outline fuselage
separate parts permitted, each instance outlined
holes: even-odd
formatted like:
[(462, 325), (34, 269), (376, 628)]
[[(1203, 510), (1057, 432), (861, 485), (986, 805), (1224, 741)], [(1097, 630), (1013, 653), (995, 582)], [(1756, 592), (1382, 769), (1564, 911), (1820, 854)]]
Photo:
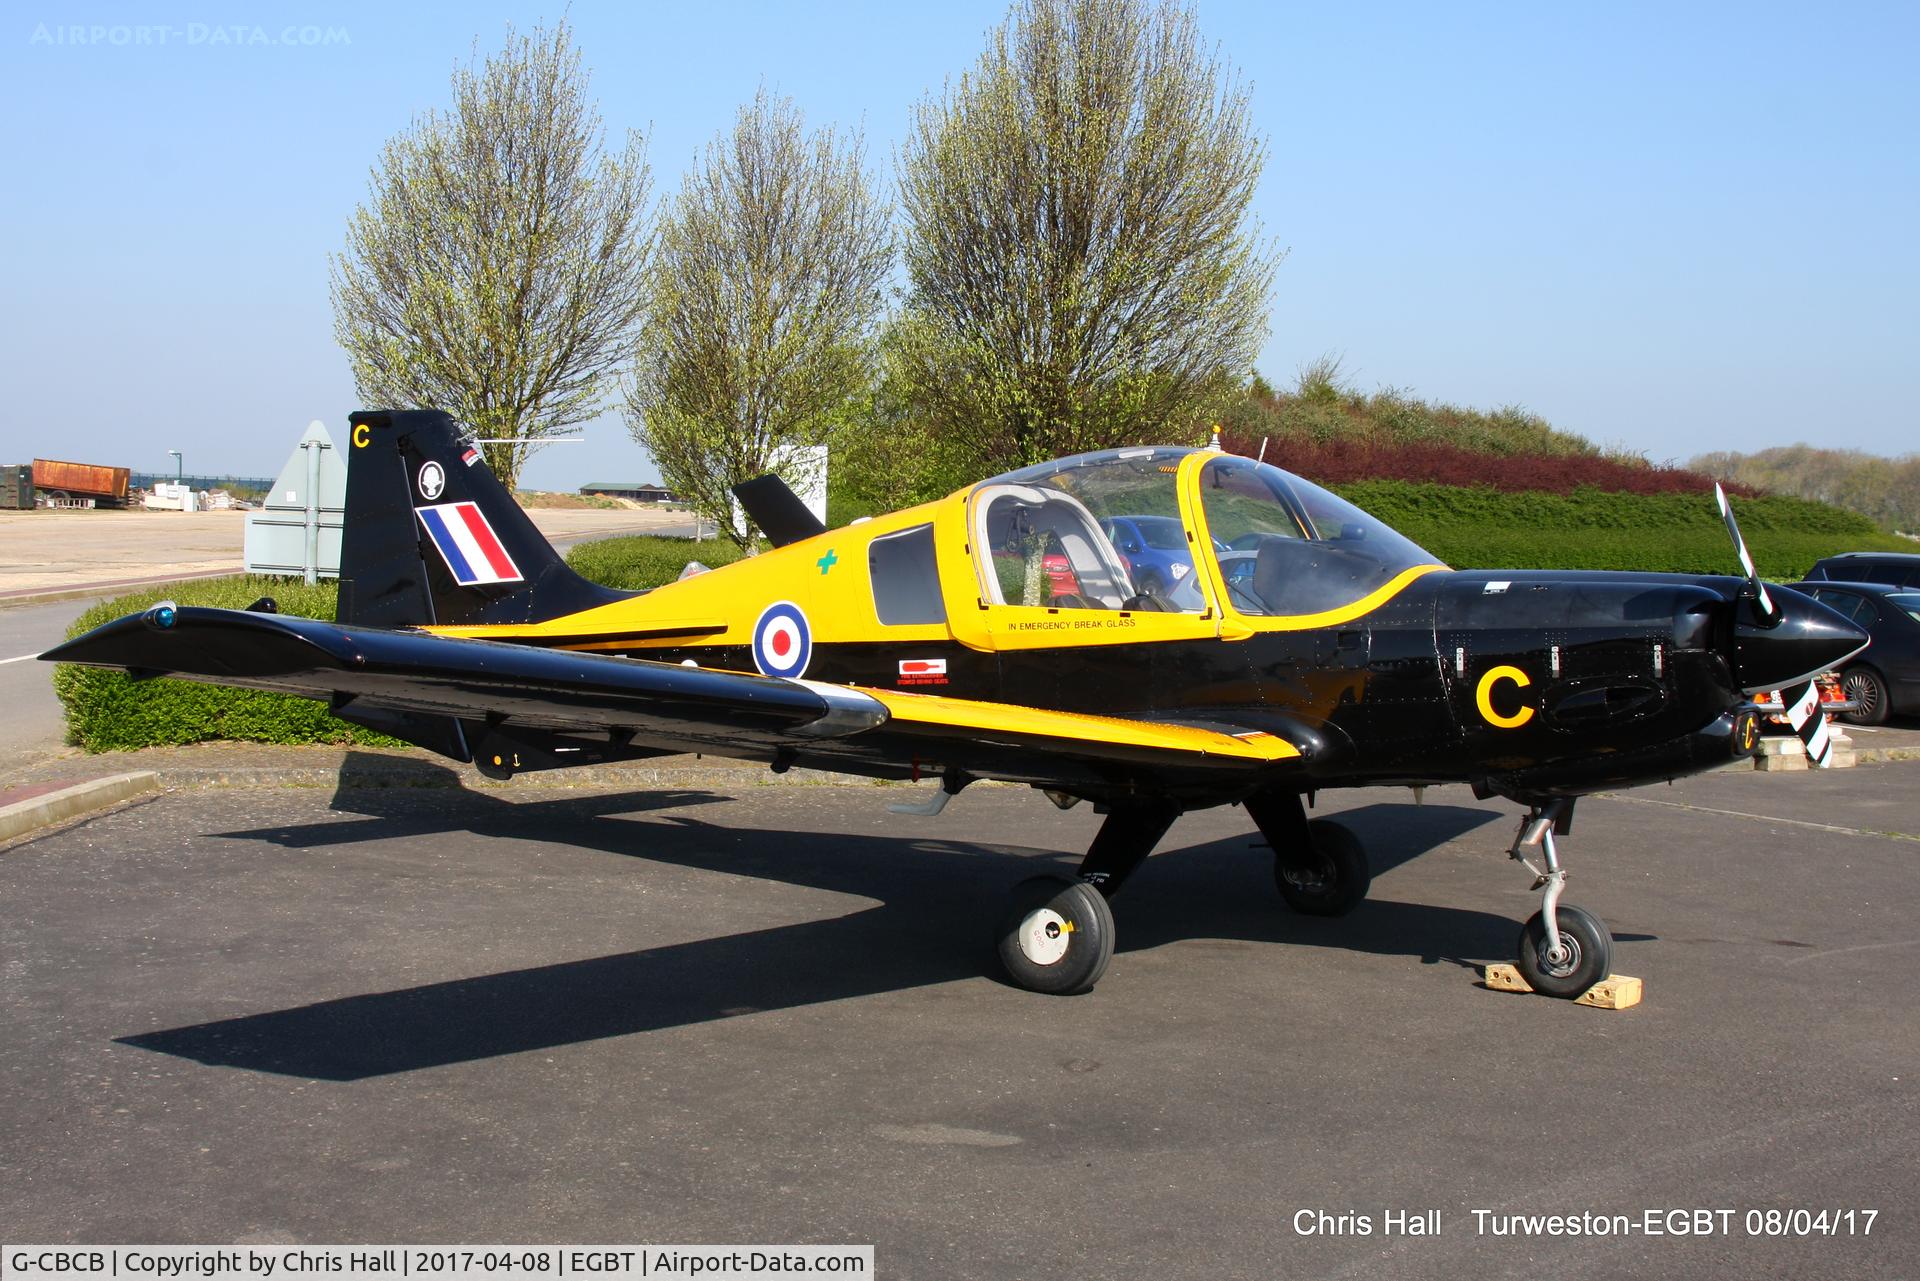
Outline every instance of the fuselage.
[[(1299, 478), (1249, 460), (1202, 450), (1141, 449), (1082, 456), (992, 480), (937, 502), (821, 534), (645, 594), (531, 624), (471, 625), (434, 630), (846, 685), (1072, 712), (1266, 731), (1302, 748), (1314, 786), (1464, 782), (1524, 799), (1678, 777), (1753, 751), (1758, 734), (1748, 694), (1831, 664), (1861, 644), (1858, 632), (1815, 601), (1781, 590), (1783, 616), (1766, 629), (1753, 625), (1741, 578), (1558, 571), (1452, 571), (1381, 523)], [(1179, 519), (1190, 545), (1184, 571), (1163, 596), (1140, 595), (1128, 557), (1101, 534), (1115, 516)], [(1212, 800), (1203, 774), (1168, 782), (1191, 801)], [(850, 743), (820, 749), (842, 759), (798, 762), (845, 766)], [(927, 761), (928, 768), (969, 768), (967, 761)]]

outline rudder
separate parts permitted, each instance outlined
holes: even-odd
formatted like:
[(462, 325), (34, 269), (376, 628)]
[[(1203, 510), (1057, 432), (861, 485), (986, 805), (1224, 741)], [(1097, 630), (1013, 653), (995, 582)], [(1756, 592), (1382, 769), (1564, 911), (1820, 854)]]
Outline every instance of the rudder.
[(337, 622), (374, 627), (530, 623), (606, 604), (630, 595), (586, 581), (569, 568), (487, 466), (477, 447), (463, 438), (450, 414), (432, 410), (383, 410), (352, 413)]

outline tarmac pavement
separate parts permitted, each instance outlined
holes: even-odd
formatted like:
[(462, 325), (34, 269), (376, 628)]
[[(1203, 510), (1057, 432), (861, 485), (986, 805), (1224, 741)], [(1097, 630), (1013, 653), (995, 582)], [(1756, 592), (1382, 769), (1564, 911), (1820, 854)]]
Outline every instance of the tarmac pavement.
[[(20, 599), (37, 602), (84, 593), (103, 595), (168, 581), (242, 572), (246, 513), (235, 509), (189, 513), (129, 509), (70, 511), (0, 511), (0, 608)], [(692, 535), (694, 525), (684, 512), (627, 509), (537, 508), (527, 511), (536, 526), (562, 552), (581, 541), (632, 534)]]
[[(1321, 797), (1366, 840), (1377, 878), (1369, 901), (1342, 922), (1290, 916), (1239, 810), (1188, 815), (1116, 903), (1121, 951), (1093, 995), (1041, 998), (994, 979), (988, 935), (1007, 887), (1037, 870), (1070, 868), (1099, 821), (1012, 788), (971, 788), (938, 820), (886, 814), (901, 787), (746, 787), (743, 775), (655, 779), (648, 789), (227, 787), (177, 790), (0, 849), (6, 1103), (0, 1111), (0, 1238), (15, 1241), (542, 1241), (875, 1242), (881, 1277), (1755, 1277), (1908, 1277), (1920, 1238), (1915, 1075), (1920, 763), (1811, 774), (1726, 773), (1584, 802), (1565, 848), (1575, 901), (1611, 923), (1618, 970), (1646, 980), (1646, 1002), (1623, 1013), (1483, 990), (1476, 966), (1505, 958), (1537, 897), (1504, 853), (1516, 813), (1455, 788)], [(1496, 1235), (1511, 1213), (1623, 1216), (1634, 1228), (1597, 1237)], [(1386, 1234), (1388, 1210), (1440, 1211), (1438, 1235)], [(1706, 1235), (1669, 1235), (1697, 1209), (1732, 1211)]]

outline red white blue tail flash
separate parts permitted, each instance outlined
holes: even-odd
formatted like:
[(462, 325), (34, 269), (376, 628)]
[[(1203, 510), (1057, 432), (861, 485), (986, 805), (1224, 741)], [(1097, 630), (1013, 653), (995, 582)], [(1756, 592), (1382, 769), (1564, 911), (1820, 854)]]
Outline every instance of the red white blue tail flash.
[(477, 504), (469, 500), (414, 508), (456, 582), (463, 586), (472, 586), (522, 581), (522, 575)]
[(810, 627), (804, 614), (797, 605), (783, 601), (768, 606), (760, 615), (753, 632), (752, 646), (754, 662), (763, 675), (796, 679), (803, 675), (809, 663), (811, 650)]

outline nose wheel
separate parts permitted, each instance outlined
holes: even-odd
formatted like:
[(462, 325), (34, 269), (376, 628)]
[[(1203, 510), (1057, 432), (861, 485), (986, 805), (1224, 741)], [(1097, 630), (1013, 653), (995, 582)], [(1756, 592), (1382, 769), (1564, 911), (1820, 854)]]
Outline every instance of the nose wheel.
[[(1587, 910), (1559, 903), (1567, 874), (1560, 861), (1554, 835), (1570, 830), (1573, 799), (1559, 798), (1532, 809), (1523, 820), (1509, 855), (1535, 874), (1534, 889), (1542, 891), (1542, 907), (1523, 925), (1518, 942), (1517, 968), (1533, 991), (1567, 999), (1576, 999), (1610, 974), (1612, 937), (1604, 922)], [(1527, 851), (1538, 852), (1542, 863), (1535, 865)]]

